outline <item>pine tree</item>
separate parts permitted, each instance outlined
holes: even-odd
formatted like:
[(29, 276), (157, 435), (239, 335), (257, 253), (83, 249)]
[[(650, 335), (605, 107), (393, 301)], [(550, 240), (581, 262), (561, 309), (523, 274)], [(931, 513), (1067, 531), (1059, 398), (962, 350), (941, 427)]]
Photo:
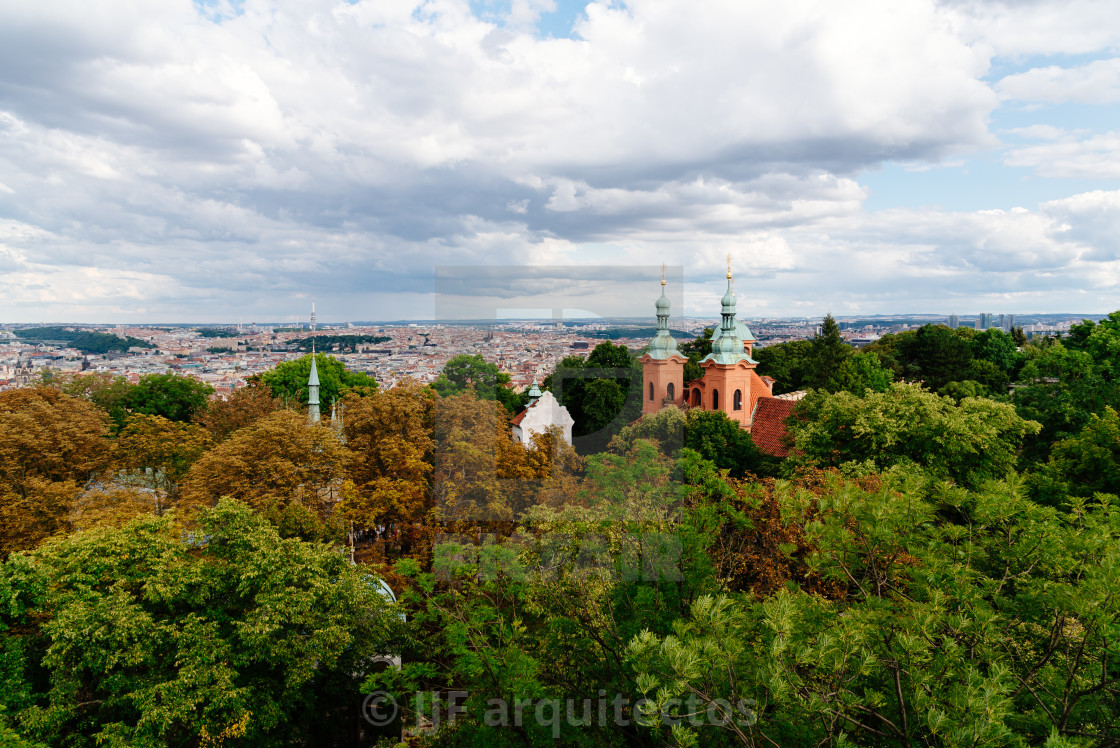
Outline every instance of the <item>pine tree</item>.
[(827, 389), (831, 391), (839, 388), (835, 381), (844, 362), (852, 352), (851, 347), (847, 345), (840, 335), (840, 329), (832, 315), (828, 314), (823, 320), (820, 330), (811, 341), (810, 364), (806, 379), (807, 384), (818, 389)]

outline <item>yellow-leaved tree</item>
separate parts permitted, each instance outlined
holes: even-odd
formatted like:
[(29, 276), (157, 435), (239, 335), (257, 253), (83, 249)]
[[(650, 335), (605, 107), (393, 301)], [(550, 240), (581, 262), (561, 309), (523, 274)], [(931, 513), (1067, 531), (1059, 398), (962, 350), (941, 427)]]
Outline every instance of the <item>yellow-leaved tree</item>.
[(45, 538), (67, 529), (67, 519), (82, 488), (108, 466), (110, 459), (109, 425), (106, 415), (91, 403), (49, 387), (19, 389), (0, 393), (0, 555), (34, 547)]
[(178, 494), (178, 485), (187, 474), (189, 469), (205, 452), (211, 444), (210, 435), (202, 426), (190, 423), (175, 422), (158, 415), (137, 414), (130, 417), (118, 438), (117, 465), (127, 471), (131, 482), (151, 491), (154, 512), (159, 516), (174, 502)]
[(268, 388), (257, 383), (238, 389), (225, 397), (214, 396), (210, 399), (209, 406), (195, 417), (195, 421), (207, 429), (215, 441), (222, 441), (238, 430), (252, 424), (262, 417), (283, 408), (283, 404)]
[(180, 504), (188, 507), (216, 505), (219, 498), (228, 497), (247, 503), (276, 525), (284, 535), (317, 538), (338, 535), (338, 528), (332, 525), (331, 519), (353, 456), (334, 431), (325, 425), (308, 423), (307, 416), (289, 409), (274, 412), (235, 432), (226, 440), (209, 451), (193, 464), (180, 486)]
[(360, 528), (370, 528), (380, 524), (404, 525), (423, 521), (428, 510), (427, 497), (432, 468), (433, 441), (431, 435), (432, 395), (413, 382), (407, 381), (390, 389), (365, 396), (349, 395), (343, 400), (344, 430), (348, 447), (355, 455), (350, 475), (354, 484), (339, 509)]

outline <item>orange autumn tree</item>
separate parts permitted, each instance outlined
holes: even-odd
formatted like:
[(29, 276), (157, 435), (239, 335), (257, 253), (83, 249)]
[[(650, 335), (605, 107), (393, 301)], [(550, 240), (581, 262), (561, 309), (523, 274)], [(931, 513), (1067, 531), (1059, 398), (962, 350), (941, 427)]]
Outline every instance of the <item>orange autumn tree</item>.
[(436, 402), (433, 416), (434, 464), (431, 494), (436, 519), (451, 524), (457, 532), (471, 532), (483, 527), (503, 526), (513, 521), (515, 498), (510, 492), (518, 490), (526, 477), (524, 449), (513, 442), (508, 423), (508, 411), (496, 401), (478, 400), (471, 392), (441, 398)]
[(287, 410), (272, 413), (237, 431), (229, 438), (209, 451), (192, 466), (180, 487), (180, 503), (189, 506), (215, 506), (220, 498), (227, 497), (244, 502), (260, 512), (287, 536), (324, 538), (340, 534), (331, 519), (353, 456), (334, 431), (325, 425), (308, 423), (306, 415)]
[(0, 392), (0, 555), (34, 547), (44, 539), (67, 528), (67, 518), (81, 489), (108, 466), (110, 458), (109, 426), (107, 416), (91, 403), (47, 386)]
[(252, 424), (262, 417), (283, 408), (283, 404), (279, 399), (274, 397), (268, 388), (256, 383), (237, 389), (225, 398), (215, 396), (210, 399), (209, 407), (196, 416), (195, 421), (208, 430), (215, 441), (223, 441), (236, 431)]
[(160, 516), (178, 496), (178, 486), (193, 463), (201, 457), (211, 444), (211, 437), (201, 425), (171, 421), (161, 416), (138, 414), (130, 417), (118, 436), (117, 465), (130, 473), (131, 482), (142, 486), (151, 492), (154, 512)]
[(547, 499), (551, 492), (571, 493), (575, 476), (582, 468), (582, 461), (564, 440), (559, 430), (537, 435), (527, 447), (513, 439), (506, 409), (494, 407), (493, 401), (479, 400), (469, 393), (438, 399), (433, 417), (435, 448), (432, 492), (440, 520), (454, 522), (465, 528), (479, 526), (489, 532), (503, 532), (530, 507)]
[(427, 498), (432, 469), (431, 395), (414, 382), (407, 381), (388, 390), (376, 392), (364, 397), (352, 394), (343, 399), (342, 408), (347, 446), (355, 455), (350, 474), (352, 484), (339, 508), (341, 514), (361, 528), (369, 528), (381, 524), (404, 524), (422, 522), (428, 510)]

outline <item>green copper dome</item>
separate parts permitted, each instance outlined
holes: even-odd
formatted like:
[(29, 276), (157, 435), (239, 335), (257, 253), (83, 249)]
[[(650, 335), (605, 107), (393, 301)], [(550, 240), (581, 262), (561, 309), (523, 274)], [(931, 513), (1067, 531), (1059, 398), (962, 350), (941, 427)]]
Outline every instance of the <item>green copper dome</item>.
[(736, 301), (733, 290), (730, 268), (727, 274), (727, 290), (721, 300), (722, 306), (722, 322), (720, 328), (712, 336), (712, 353), (702, 359), (701, 363), (708, 361), (723, 365), (731, 365), (744, 361), (751, 363), (756, 363), (745, 351), (745, 341), (754, 339), (748, 327), (736, 320)]
[(655, 360), (665, 360), (674, 355), (679, 355), (677, 342), (671, 335), (668, 328), (669, 312), (671, 304), (665, 293), (665, 282), (662, 278), (662, 293), (655, 305), (658, 322), (657, 332), (649, 344), (648, 355)]

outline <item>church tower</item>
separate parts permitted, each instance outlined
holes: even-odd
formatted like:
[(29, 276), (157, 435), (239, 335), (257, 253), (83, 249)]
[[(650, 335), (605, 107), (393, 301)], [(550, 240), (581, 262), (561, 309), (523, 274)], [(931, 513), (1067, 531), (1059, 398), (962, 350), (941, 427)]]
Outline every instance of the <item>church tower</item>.
[(766, 394), (758, 386), (752, 394), (752, 383), (758, 378), (754, 371), (758, 364), (749, 355), (754, 339), (748, 328), (736, 319), (736, 303), (729, 255), (727, 274), (727, 290), (721, 301), (721, 325), (712, 338), (712, 352), (700, 361), (705, 373), (700, 387), (694, 387), (692, 394), (693, 405), (708, 410), (721, 410), (732, 420), (747, 428), (751, 426), (751, 415), (754, 402), (760, 395)]
[(670, 301), (665, 295), (665, 266), (662, 264), (661, 295), (655, 304), (658, 323), (657, 331), (650, 343), (647, 353), (640, 358), (643, 368), (643, 414), (655, 412), (665, 404), (680, 402), (684, 392), (684, 365), (688, 359), (679, 353), (676, 341), (669, 332)]

